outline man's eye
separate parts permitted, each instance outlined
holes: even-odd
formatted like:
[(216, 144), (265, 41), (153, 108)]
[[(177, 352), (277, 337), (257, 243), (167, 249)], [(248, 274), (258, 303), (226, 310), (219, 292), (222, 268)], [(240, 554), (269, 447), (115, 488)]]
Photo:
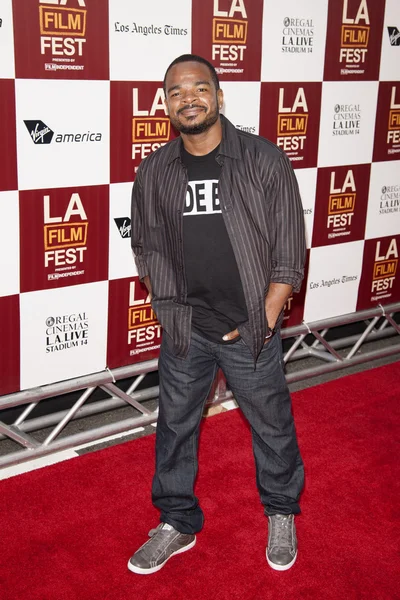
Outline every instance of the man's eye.
[(207, 89), (205, 88), (198, 88), (198, 91), (203, 92), (207, 91)]

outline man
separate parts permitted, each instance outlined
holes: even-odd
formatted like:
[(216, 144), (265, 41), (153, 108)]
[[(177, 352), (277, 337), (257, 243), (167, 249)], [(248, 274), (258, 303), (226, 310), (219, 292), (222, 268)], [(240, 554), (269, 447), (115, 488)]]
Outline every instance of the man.
[(298, 501), (303, 485), (303, 466), (297, 443), (291, 409), (291, 402), (283, 370), (279, 328), (285, 303), (293, 291), (298, 291), (302, 280), (305, 251), (303, 214), (296, 180), (289, 160), (283, 152), (268, 140), (237, 130), (220, 112), (223, 96), (215, 70), (209, 62), (195, 55), (183, 55), (173, 61), (167, 70), (164, 81), (165, 101), (171, 123), (181, 135), (144, 160), (139, 167), (132, 195), (132, 244), (139, 276), (145, 283), (152, 297), (152, 306), (163, 328), (159, 365), (159, 414), (156, 437), (156, 468), (152, 490), (153, 503), (161, 512), (161, 521), (148, 540), (129, 561), (128, 568), (135, 573), (146, 574), (157, 572), (170, 557), (193, 547), (203, 524), (203, 514), (193, 490), (197, 471), (197, 447), (200, 420), (217, 368), (221, 368), (236, 399), (251, 427), (259, 493), (268, 521), (267, 562), (275, 570), (287, 570), (298, 557), (294, 515), (300, 512)]

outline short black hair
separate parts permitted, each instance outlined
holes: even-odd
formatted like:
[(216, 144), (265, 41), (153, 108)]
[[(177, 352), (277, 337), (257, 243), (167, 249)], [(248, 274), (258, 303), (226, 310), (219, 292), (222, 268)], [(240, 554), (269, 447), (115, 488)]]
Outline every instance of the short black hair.
[(216, 90), (220, 90), (220, 85), (218, 76), (214, 67), (209, 61), (202, 57), (194, 54), (183, 54), (175, 59), (168, 67), (165, 73), (163, 84), (164, 93), (166, 93), (166, 79), (169, 72), (171, 68), (177, 64), (187, 62), (197, 62), (203, 64), (208, 67), (211, 74), (212, 79), (215, 86)]

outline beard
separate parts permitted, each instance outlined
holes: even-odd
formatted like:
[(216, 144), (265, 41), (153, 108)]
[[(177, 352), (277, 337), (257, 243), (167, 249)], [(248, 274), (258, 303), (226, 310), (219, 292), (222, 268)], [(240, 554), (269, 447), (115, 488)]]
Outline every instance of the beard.
[[(203, 133), (212, 127), (217, 121), (219, 117), (219, 112), (218, 105), (217, 103), (215, 111), (209, 114), (202, 122), (198, 124), (189, 125), (183, 125), (177, 117), (173, 118), (170, 117), (171, 122), (175, 129), (184, 134), (189, 135), (197, 135)], [(191, 105), (185, 108), (203, 108), (203, 107), (195, 105)], [(181, 109), (178, 113), (178, 115), (185, 110), (186, 109)], [(195, 120), (196, 116), (191, 119)]]

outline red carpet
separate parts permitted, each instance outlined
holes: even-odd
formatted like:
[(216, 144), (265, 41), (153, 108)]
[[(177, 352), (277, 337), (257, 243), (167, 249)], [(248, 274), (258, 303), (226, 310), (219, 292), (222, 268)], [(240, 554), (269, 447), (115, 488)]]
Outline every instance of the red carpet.
[(173, 559), (158, 573), (148, 576), (135, 575), (126, 569), (127, 560), (159, 519), (151, 504), (149, 495), (153, 466), (154, 435), (120, 445), (1, 482), (0, 569), (0, 596), (2, 600), (296, 600), (301, 599), (324, 600), (393, 600), (400, 597), (399, 540), (399, 460), (400, 362), (396, 364), (350, 376), (294, 394), (293, 401), (299, 439), (306, 468), (306, 488), (301, 501), (303, 513), (297, 520), (299, 551), (297, 563), (290, 571), (279, 573), (271, 570), (265, 560), (266, 524), (256, 491), (249, 432), (237, 410), (205, 420), (201, 438), (200, 469), (197, 491), (206, 515), (206, 523), (194, 549)]

